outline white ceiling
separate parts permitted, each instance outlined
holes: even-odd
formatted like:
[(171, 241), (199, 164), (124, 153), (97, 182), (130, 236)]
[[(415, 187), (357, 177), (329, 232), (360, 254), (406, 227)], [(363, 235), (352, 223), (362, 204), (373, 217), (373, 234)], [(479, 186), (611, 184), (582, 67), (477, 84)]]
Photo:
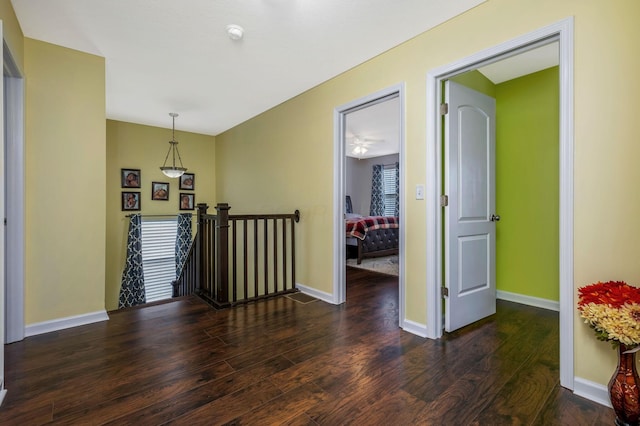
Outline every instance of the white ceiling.
[(498, 61), (478, 69), (481, 73), (495, 84), (499, 84), (526, 75), (546, 69), (559, 64), (559, 42), (554, 42), (518, 54)]
[[(297, 95), (485, 1), (483, 0), (136, 0), (11, 0), (25, 36), (105, 57), (106, 69), (106, 118), (168, 128), (172, 125), (168, 112), (177, 112), (176, 129), (216, 135)], [(242, 40), (234, 41), (228, 38), (225, 29), (229, 23), (243, 26), (246, 34)]]

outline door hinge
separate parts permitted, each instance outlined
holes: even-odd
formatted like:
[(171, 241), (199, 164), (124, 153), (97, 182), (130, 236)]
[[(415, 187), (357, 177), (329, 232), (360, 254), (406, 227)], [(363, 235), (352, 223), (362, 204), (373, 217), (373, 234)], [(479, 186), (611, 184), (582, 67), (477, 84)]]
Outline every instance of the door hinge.
[(449, 296), (449, 292), (447, 287), (441, 287), (442, 298), (447, 297)]
[(440, 203), (441, 207), (445, 207), (448, 206), (448, 196), (446, 195), (441, 195), (440, 198)]
[(445, 115), (448, 114), (448, 103), (442, 103), (440, 106), (440, 113), (441, 115)]

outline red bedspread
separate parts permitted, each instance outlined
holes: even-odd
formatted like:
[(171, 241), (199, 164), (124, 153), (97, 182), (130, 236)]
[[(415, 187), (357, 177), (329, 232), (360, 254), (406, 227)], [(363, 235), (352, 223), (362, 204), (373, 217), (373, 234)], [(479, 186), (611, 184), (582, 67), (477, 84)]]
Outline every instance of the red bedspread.
[(374, 216), (367, 216), (355, 219), (346, 219), (346, 230), (347, 236), (355, 237), (361, 240), (365, 239), (367, 231), (371, 230), (391, 228), (398, 228), (398, 217)]

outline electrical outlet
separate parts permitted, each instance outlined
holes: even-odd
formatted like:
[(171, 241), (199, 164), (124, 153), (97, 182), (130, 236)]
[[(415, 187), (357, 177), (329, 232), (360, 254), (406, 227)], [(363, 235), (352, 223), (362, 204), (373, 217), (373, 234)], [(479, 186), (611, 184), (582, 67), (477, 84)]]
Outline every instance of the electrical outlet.
[(424, 200), (424, 189), (425, 191), (424, 185), (416, 185), (416, 187), (415, 196), (416, 200)]

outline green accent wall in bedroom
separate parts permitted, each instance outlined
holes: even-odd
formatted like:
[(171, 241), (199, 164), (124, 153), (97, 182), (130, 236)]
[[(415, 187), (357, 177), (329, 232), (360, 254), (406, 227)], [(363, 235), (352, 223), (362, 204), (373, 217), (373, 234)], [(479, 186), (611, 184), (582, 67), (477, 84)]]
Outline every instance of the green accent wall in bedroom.
[(477, 91), (491, 97), (496, 98), (496, 85), (490, 80), (477, 70), (473, 70), (453, 77), (450, 80), (459, 84)]
[(558, 67), (553, 67), (536, 73), (496, 85), (496, 211), (502, 217), (497, 227), (497, 286), (498, 290), (541, 298), (554, 301), (559, 301), (559, 253), (558, 249), (559, 233), (559, 83)]

